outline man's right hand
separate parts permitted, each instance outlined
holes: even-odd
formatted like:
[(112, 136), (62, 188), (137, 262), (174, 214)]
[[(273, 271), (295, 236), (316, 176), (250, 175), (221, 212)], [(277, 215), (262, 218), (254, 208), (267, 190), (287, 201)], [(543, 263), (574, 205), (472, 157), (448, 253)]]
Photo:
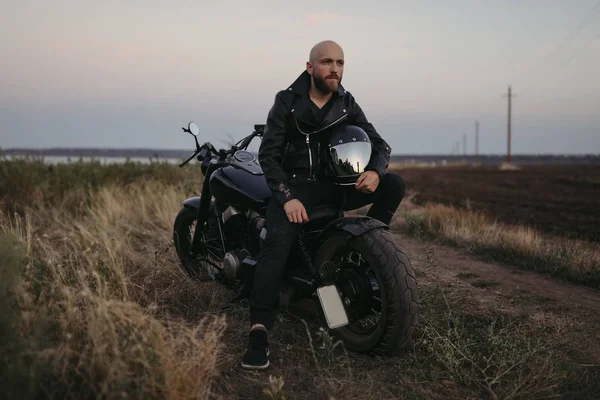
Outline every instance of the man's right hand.
[(297, 198), (289, 201), (284, 204), (284, 210), (288, 218), (291, 223), (301, 223), (308, 222), (308, 216), (305, 208), (301, 202)]

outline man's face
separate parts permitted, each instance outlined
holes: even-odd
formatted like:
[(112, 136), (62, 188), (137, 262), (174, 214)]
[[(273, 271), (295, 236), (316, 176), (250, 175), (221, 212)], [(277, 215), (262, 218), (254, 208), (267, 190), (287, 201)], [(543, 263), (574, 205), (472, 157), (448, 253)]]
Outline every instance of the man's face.
[(324, 93), (334, 92), (338, 90), (340, 84), (342, 79), (344, 66), (344, 57), (342, 49), (334, 45), (330, 45), (322, 47), (313, 61), (306, 64), (308, 73), (312, 75), (315, 86), (318, 90)]

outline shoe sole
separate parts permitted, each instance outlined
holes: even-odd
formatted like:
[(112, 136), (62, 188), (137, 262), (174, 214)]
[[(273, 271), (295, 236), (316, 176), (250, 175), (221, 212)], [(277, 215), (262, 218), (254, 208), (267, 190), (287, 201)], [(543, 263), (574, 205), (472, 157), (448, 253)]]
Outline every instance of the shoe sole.
[[(269, 367), (270, 365), (270, 361), (268, 360), (267, 359), (267, 363), (264, 365), (259, 366), (246, 364), (243, 362), (241, 363), (241, 367), (248, 370), (263, 370)], [(267, 353), (267, 357), (269, 356), (270, 352), (270, 350), (268, 350)]]
[(242, 368), (246, 369), (247, 370), (263, 370), (269, 367), (270, 366), (270, 362), (268, 360), (266, 364), (261, 366), (257, 366), (245, 364), (242, 362), (241, 364)]

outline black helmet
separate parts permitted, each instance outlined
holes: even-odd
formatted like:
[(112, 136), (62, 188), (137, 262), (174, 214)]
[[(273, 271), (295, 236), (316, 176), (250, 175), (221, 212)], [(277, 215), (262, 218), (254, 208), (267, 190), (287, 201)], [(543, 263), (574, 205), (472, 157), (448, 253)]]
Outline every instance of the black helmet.
[(331, 130), (329, 138), (327, 153), (327, 160), (328, 172), (332, 177), (334, 182), (341, 185), (349, 185), (354, 184), (369, 162), (372, 151), (372, 144), (367, 134), (362, 128), (352, 125), (338, 125)]

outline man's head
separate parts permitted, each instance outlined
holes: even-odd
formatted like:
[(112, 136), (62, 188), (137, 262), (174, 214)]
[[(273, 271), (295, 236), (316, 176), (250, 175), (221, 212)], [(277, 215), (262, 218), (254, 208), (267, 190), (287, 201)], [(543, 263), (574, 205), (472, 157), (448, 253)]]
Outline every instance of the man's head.
[(313, 84), (315, 88), (324, 93), (328, 93), (337, 91), (342, 80), (344, 65), (344, 54), (342, 48), (336, 43), (330, 40), (326, 40), (318, 43), (311, 49), (308, 61), (306, 65), (307, 72), (311, 75)]

